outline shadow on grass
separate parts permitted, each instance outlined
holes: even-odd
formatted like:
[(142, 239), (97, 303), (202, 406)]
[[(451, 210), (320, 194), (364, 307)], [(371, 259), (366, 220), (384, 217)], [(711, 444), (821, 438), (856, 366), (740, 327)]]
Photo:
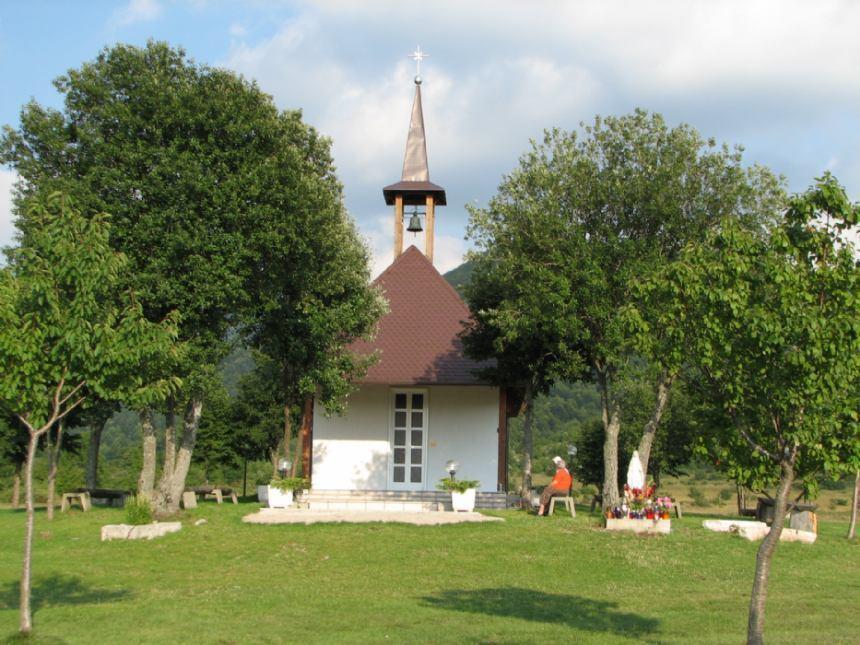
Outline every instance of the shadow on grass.
[(576, 629), (594, 632), (609, 632), (628, 636), (641, 637), (655, 632), (659, 625), (659, 620), (627, 612), (618, 611), (618, 603), (614, 602), (595, 600), (573, 595), (552, 594), (528, 589), (507, 587), (475, 590), (451, 590), (420, 598), (426, 606), (462, 612), (516, 618), (544, 623), (555, 623)]
[[(131, 597), (131, 592), (127, 590), (117, 590), (101, 589), (88, 586), (78, 578), (72, 576), (56, 575), (36, 581), (32, 588), (31, 605), (34, 615), (41, 607), (48, 606), (92, 604), (107, 603), (125, 600)], [(0, 609), (18, 609), (20, 597), (20, 581), (15, 581), (0, 587)]]

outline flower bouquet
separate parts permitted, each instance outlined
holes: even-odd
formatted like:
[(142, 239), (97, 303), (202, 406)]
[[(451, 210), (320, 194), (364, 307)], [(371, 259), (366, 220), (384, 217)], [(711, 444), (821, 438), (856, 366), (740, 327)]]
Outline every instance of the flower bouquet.
[(670, 512), (673, 507), (673, 503), (671, 497), (663, 496), (665, 497), (660, 497), (655, 500), (655, 517), (658, 519), (662, 519), (666, 520), (670, 519)]

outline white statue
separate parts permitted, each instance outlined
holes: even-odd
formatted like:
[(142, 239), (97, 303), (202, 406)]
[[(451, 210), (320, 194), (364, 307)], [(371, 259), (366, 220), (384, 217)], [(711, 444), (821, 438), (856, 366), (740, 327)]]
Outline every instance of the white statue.
[(627, 472), (627, 484), (630, 489), (644, 489), (645, 483), (645, 474), (642, 468), (641, 462), (639, 458), (638, 451), (634, 451)]

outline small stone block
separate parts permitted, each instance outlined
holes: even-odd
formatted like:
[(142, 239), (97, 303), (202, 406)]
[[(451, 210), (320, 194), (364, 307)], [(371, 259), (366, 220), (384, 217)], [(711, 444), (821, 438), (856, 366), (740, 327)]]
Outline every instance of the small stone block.
[(182, 526), (181, 522), (164, 522), (144, 525), (128, 525), (124, 524), (116, 525), (106, 525), (101, 528), (101, 541), (119, 540), (150, 539), (164, 536), (170, 533), (181, 531)]
[(184, 492), (182, 496), (182, 504), (185, 509), (190, 509), (197, 508), (197, 498), (195, 492)]
[(811, 511), (796, 511), (791, 514), (789, 525), (790, 528), (802, 531), (817, 533), (817, 518), (815, 513)]
[(607, 518), (605, 529), (613, 531), (627, 531), (639, 534), (669, 534), (671, 531), (671, 520), (661, 520), (637, 519), (623, 518), (619, 519), (611, 518)]

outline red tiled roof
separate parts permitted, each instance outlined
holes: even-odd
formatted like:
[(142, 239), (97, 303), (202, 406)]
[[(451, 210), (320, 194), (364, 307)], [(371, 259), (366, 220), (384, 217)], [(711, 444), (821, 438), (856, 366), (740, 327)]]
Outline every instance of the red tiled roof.
[(470, 314), (468, 308), (453, 288), (416, 247), (411, 246), (373, 282), (380, 286), (389, 303), (389, 312), (380, 320), (376, 337), (372, 342), (358, 341), (350, 347), (356, 352), (364, 355), (378, 349), (380, 357), (360, 382), (391, 385), (450, 384), (474, 385), (484, 383), (472, 372), (488, 365), (466, 358), (458, 336)]

